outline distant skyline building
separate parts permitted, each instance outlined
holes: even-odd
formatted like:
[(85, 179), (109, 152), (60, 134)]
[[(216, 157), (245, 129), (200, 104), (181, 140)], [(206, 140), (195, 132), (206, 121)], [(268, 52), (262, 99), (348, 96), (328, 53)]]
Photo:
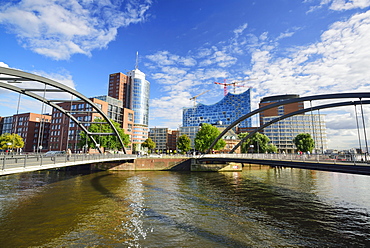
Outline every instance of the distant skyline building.
[[(262, 118), (266, 116), (280, 116), (293, 112), (304, 109), (304, 103), (305, 102), (302, 101), (293, 103), (283, 105), (263, 111), (259, 114), (260, 118), (260, 125), (262, 125)], [(299, 98), (299, 95), (295, 94), (287, 94), (285, 95), (278, 95), (265, 97), (260, 100), (259, 106), (260, 108), (269, 105), (273, 103), (284, 101), (296, 98)]]
[(200, 130), (201, 126), (199, 125), (196, 126), (180, 127), (179, 128), (179, 138), (182, 135), (187, 135), (189, 138), (191, 142), (191, 146), (194, 150), (195, 146), (194, 142), (197, 132)]
[[(241, 117), (251, 112), (250, 95), (250, 88), (248, 90), (240, 94), (235, 94), (229, 93), (220, 101), (212, 105), (206, 105), (199, 103), (194, 107), (186, 108), (183, 109), (183, 127), (189, 127), (198, 126), (204, 123), (215, 125), (224, 126), (228, 126)], [(251, 127), (251, 119), (249, 118), (239, 124), (239, 127)]]
[(169, 129), (167, 128), (150, 128), (149, 135), (149, 136), (156, 145), (155, 149), (158, 150), (162, 151), (160, 152), (165, 152), (168, 148), (168, 137)]
[[(277, 122), (263, 129), (263, 132), (278, 149), (279, 152), (293, 153), (296, 152), (296, 148), (292, 140), (300, 133), (309, 133), (315, 142), (315, 148), (316, 152), (320, 153), (327, 149), (327, 140), (326, 127), (324, 115), (311, 113), (307, 114), (296, 115)], [(283, 105), (264, 111), (260, 113), (260, 124), (261, 126), (281, 116), (300, 110), (304, 109), (304, 101), (299, 101), (299, 102)], [(259, 107), (261, 107), (278, 102), (296, 98), (299, 98), (299, 95), (291, 94), (289, 95), (283, 95), (271, 96), (263, 98), (260, 101)]]
[(153, 127), (155, 128), (150, 128), (149, 135), (149, 139), (150, 137), (154, 143), (155, 141), (156, 145), (155, 151), (156, 150), (163, 152), (163, 153), (172, 152), (177, 149), (177, 145), (176, 144), (179, 133), (179, 131), (175, 130), (171, 130), (168, 128), (159, 128)]

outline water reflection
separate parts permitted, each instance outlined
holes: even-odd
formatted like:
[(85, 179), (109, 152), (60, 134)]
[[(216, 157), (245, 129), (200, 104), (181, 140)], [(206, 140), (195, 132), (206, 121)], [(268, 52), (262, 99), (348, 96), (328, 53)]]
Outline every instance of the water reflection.
[(148, 172), (110, 172), (69, 174), (60, 172), (26, 174), (0, 178), (1, 195), (0, 200), (0, 243), (2, 247), (366, 247), (370, 239), (368, 232), (370, 225), (369, 219), (370, 197), (365, 193), (370, 181), (370, 177), (345, 174), (294, 169), (260, 167), (246, 167), (242, 172), (205, 173)]

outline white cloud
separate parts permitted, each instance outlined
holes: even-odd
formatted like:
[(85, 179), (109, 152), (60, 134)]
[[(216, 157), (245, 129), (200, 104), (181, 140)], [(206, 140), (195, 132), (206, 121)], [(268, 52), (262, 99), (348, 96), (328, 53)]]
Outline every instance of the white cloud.
[[(40, 113), (42, 108), (42, 102), (39, 101), (27, 96), (22, 95), (18, 110), (18, 100), (19, 94), (12, 91), (0, 89), (0, 93), (1, 97), (0, 104), (2, 111), (2, 116), (12, 115), (17, 112), (22, 112), (26, 111), (36, 113)], [(47, 73), (43, 71), (34, 71), (30, 73), (47, 78), (55, 81), (73, 89), (77, 88), (69, 72), (65, 70), (62, 70), (57, 72), (51, 73)], [(26, 89), (44, 89), (45, 87), (43, 83), (32, 81), (25, 81), (14, 86)], [(58, 92), (45, 92), (45, 99), (66, 99), (70, 100), (72, 96), (68, 93)], [(44, 105), (44, 113), (51, 112), (51, 107)], [(44, 91), (34, 92), (36, 94), (44, 98)], [(0, 62), (0, 66), (10, 68), (6, 63)], [(45, 88), (51, 88), (49, 85)]]
[[(370, 6), (370, 0), (332, 0), (331, 2), (330, 9), (335, 10), (341, 11), (342, 10), (347, 10), (357, 8), (365, 8)], [(329, 1), (325, 0), (324, 3), (328, 2)]]
[(246, 23), (240, 26), (236, 29), (234, 31), (235, 35), (238, 36), (242, 34), (244, 30), (248, 27), (248, 24)]
[(68, 1), (50, 0), (24, 0), (13, 4), (6, 4), (0, 8), (0, 24), (5, 24), (11, 32), (16, 34), (20, 42), (26, 47), (37, 53), (50, 57), (56, 60), (68, 59), (71, 55), (80, 53), (90, 56), (92, 50), (104, 48), (116, 37), (117, 28), (144, 21), (146, 12), (151, 4), (151, 0), (142, 0), (140, 5), (138, 1), (129, 1), (126, 5), (125, 12), (120, 11), (120, 5), (115, 5), (116, 1), (82, 1), (72, 0)]
[(257, 90), (258, 95), (265, 95), (293, 93), (297, 93), (303, 95), (310, 95), (319, 93), (327, 93), (351, 91), (357, 91), (360, 87), (364, 90), (370, 90), (368, 80), (370, 73), (367, 68), (370, 63), (370, 51), (367, 46), (370, 35), (370, 11), (364, 13), (355, 15), (347, 21), (339, 22), (334, 23), (329, 29), (322, 34), (321, 41), (306, 47), (298, 47), (288, 57), (275, 57), (274, 50), (266, 50), (256, 49), (252, 51), (252, 60), (253, 66), (250, 72), (261, 80), (260, 86)]
[(156, 66), (167, 66), (171, 65), (182, 66), (188, 67), (195, 66), (197, 62), (194, 58), (188, 56), (184, 57), (179, 56), (171, 53), (167, 51), (158, 51), (157, 53), (150, 55), (146, 56), (151, 62), (156, 64)]
[(160, 127), (164, 127), (177, 128), (180, 124), (179, 122), (182, 118), (182, 109), (184, 105), (190, 107), (190, 100), (189, 100), (191, 96), (188, 92), (180, 90), (175, 93), (159, 98), (150, 100), (150, 105), (152, 110), (149, 116), (155, 116), (156, 120), (161, 120), (156, 122), (155, 126)]
[[(364, 9), (370, 6), (370, 0), (321, 0), (320, 4), (311, 6), (309, 11), (308, 12), (308, 13), (324, 7), (324, 6), (328, 6), (331, 10), (339, 11), (343, 11), (358, 8)], [(310, 3), (313, 1), (305, 0), (304, 3)]]
[[(215, 99), (216, 92), (221, 98), (222, 91), (213, 85), (213, 80), (231, 79), (238, 79), (259, 78), (245, 84), (253, 87), (252, 98), (252, 109), (257, 109), (260, 97), (282, 94), (298, 94), (302, 96), (331, 93), (348, 92), (370, 92), (370, 69), (370, 50), (368, 46), (370, 38), (370, 10), (362, 13), (355, 14), (346, 20), (335, 22), (318, 38), (318, 42), (312, 43), (306, 46), (281, 48), (278, 41), (283, 38), (288, 39), (296, 32), (305, 32), (304, 28), (295, 28), (282, 34), (274, 39), (267, 32), (257, 35), (246, 33), (246, 29), (242, 28), (236, 30), (233, 37), (229, 41), (208, 47), (201, 47), (194, 53), (190, 52), (189, 56), (196, 60), (196, 67), (185, 68), (175, 63), (171, 57), (177, 57), (169, 52), (165, 52), (165, 59), (157, 61), (153, 68), (160, 69), (169, 64), (174, 67), (173, 71), (161, 72), (161, 77), (167, 79), (160, 83), (166, 82), (162, 97), (152, 100), (154, 113), (159, 114), (164, 118), (170, 118), (172, 124), (176, 123), (174, 118), (164, 115), (172, 110), (181, 121), (182, 107), (191, 106), (188, 98), (200, 93), (206, 89), (212, 89), (199, 100)], [(343, 109), (341, 114), (332, 111), (328, 118), (328, 128), (329, 146), (339, 145), (343, 147), (356, 146), (356, 130), (354, 119), (353, 108), (348, 107)], [(239, 66), (241, 61), (246, 62), (248, 55), (250, 66)], [(339, 133), (348, 134), (340, 143), (341, 136), (335, 137)], [(370, 119), (366, 117), (365, 121), (370, 129)], [(370, 115), (366, 109), (365, 116)], [(210, 104), (216, 103), (213, 100)]]
[[(252, 60), (253, 66), (250, 72), (252, 75), (258, 77), (261, 81), (255, 89), (255, 97), (260, 97), (278, 94), (291, 94), (310, 95), (345, 92), (368, 92), (370, 89), (370, 84), (368, 80), (370, 77), (369, 64), (370, 66), (370, 49), (368, 49), (368, 42), (370, 39), (370, 11), (356, 14), (347, 20), (338, 22), (332, 24), (329, 29), (322, 33), (320, 41), (304, 47), (296, 47), (287, 57), (277, 57), (274, 51), (280, 47), (265, 50), (258, 48), (252, 49)], [(346, 113), (339, 114), (335, 112), (328, 116), (327, 122), (329, 142), (329, 146), (336, 146), (340, 144), (345, 147), (351, 144), (355, 145), (357, 140), (355, 126), (355, 117), (349, 108)], [(348, 132), (348, 136), (345, 141), (339, 141), (340, 137), (332, 136), (338, 134), (337, 130), (341, 130), (343, 133)], [(257, 107), (258, 101), (256, 98), (253, 102), (253, 108)], [(366, 123), (370, 124), (369, 118), (366, 118)]]
[(3, 67), (9, 68), (9, 67), (6, 63), (2, 62), (0, 62), (0, 66)]
[(203, 60), (199, 62), (199, 66), (204, 67), (212, 65), (216, 65), (216, 66), (224, 68), (224, 67), (228, 67), (236, 63), (237, 59), (236, 58), (232, 56), (224, 50), (219, 50), (217, 47), (213, 46), (212, 49), (213, 50), (211, 54), (210, 54)]

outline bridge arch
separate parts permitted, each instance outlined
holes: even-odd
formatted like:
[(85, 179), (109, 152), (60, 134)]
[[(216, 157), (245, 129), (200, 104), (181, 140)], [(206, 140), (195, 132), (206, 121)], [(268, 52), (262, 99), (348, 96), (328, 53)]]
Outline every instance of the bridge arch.
[[(220, 139), (231, 129), (244, 120), (266, 110), (283, 105), (287, 105), (287, 104), (305, 101), (321, 100), (338, 99), (342, 99), (355, 98), (360, 99), (360, 103), (365, 101), (361, 101), (361, 99), (366, 98), (370, 98), (370, 93), (366, 92), (356, 92), (352, 93), (344, 93), (328, 94), (309, 96), (291, 99), (279, 102), (274, 103), (260, 108), (253, 111), (241, 117), (228, 126), (225, 130), (223, 130), (217, 138), (213, 142), (206, 152), (206, 153), (210, 153), (211, 150), (218, 141)], [(314, 107), (310, 108), (305, 112), (311, 111)], [(235, 150), (233, 148), (230, 152)]]
[(287, 118), (307, 112), (323, 109), (330, 108), (346, 106), (353, 105), (370, 104), (370, 100), (365, 100), (363, 101), (351, 101), (335, 103), (330, 104), (320, 105), (313, 107), (308, 108), (293, 112), (279, 117), (263, 125), (255, 130), (251, 132), (246, 136), (236, 145), (231, 149), (229, 153), (233, 153), (243, 142), (252, 136), (257, 132), (273, 124), (274, 123), (278, 122)]
[[(126, 153), (123, 141), (113, 124), (102, 110), (88, 98), (75, 90), (67, 86), (50, 79), (22, 71), (4, 67), (0, 67), (0, 87), (12, 91), (25, 95), (44, 103), (58, 110), (69, 118), (81, 128), (93, 142), (101, 154), (101, 150), (93, 136), (94, 135), (116, 135), (123, 148), (124, 153)], [(78, 112), (84, 112), (86, 113), (91, 112), (100, 114), (105, 119), (105, 123), (109, 124), (113, 131), (113, 133), (95, 133), (89, 132), (83, 124), (86, 123), (78, 120), (79, 119), (72, 115)], [(55, 103), (70, 102), (72, 99), (48, 99), (44, 96), (41, 96), (33, 92), (52, 92), (67, 93), (72, 96), (89, 105), (93, 111), (73, 111), (64, 109)], [(12, 85), (12, 83), (22, 83), (25, 82), (33, 82), (45, 84), (45, 89), (37, 88), (24, 88)], [(2, 81), (6, 81), (8, 83), (1, 82)]]

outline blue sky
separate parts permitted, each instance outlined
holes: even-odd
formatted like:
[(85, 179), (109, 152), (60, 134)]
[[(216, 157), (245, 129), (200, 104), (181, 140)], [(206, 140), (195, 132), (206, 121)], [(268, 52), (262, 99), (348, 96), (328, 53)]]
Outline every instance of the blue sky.
[[(16, 1), (0, 0), (0, 65), (46, 76), (72, 87), (89, 97), (107, 94), (108, 74), (119, 72), (125, 73), (135, 68), (136, 52), (139, 51), (139, 69), (144, 72), (151, 83), (150, 116), (150, 126), (176, 128), (181, 124), (182, 108), (194, 105), (190, 98), (205, 91), (210, 90), (197, 99), (201, 103), (214, 104), (223, 98), (223, 87), (213, 83), (216, 82), (255, 79), (239, 84), (247, 87), (237, 87), (237, 94), (252, 86), (252, 109), (256, 109), (260, 98), (278, 94), (298, 94), (305, 96), (317, 94), (362, 91), (369, 91), (370, 65), (370, 0), (233, 0), (229, 1), (213, 0), (79, 0), (20, 0)], [(329, 148), (341, 148), (358, 147), (354, 109), (349, 107), (325, 112), (328, 130)], [(0, 89), (0, 116), (8, 116), (16, 113), (17, 95)], [(22, 98), (20, 112), (40, 112), (39, 103)], [(366, 121), (370, 129), (370, 110), (365, 108)]]

